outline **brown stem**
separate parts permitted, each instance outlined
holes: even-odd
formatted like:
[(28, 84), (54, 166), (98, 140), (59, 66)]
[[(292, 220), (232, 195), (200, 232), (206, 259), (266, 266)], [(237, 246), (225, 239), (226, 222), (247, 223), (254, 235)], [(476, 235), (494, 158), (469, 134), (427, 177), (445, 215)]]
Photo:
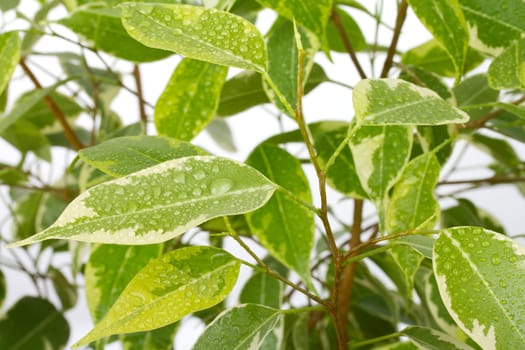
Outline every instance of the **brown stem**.
[[(49, 109), (61, 125), (64, 131), (65, 136), (69, 143), (77, 150), (84, 148), (84, 147), (68, 123), (64, 114), (62, 111), (52, 98), (49, 95), (44, 97), (44, 102)], [(30, 69), (25, 62), (24, 58), (22, 58), (19, 63), (25, 73), (33, 83), (37, 89), (42, 89), (42, 86), (36, 77)]]
[(438, 185), (448, 185), (471, 184), (486, 184), (490, 185), (499, 184), (503, 184), (521, 182), (525, 182), (525, 177), (517, 177), (497, 176), (493, 176), (488, 178), (476, 179), (459, 180), (445, 181), (439, 182)]
[(147, 133), (147, 121), (148, 119), (147, 114), (145, 109), (145, 105), (143, 96), (143, 92), (141, 75), (139, 66), (135, 63), (133, 70), (133, 78), (134, 76), (137, 91), (137, 95), (139, 107), (140, 119), (143, 125), (145, 133)]
[(346, 32), (342, 23), (339, 15), (335, 6), (332, 10), (330, 18), (336, 29), (341, 39), (343, 44), (351, 59), (361, 79), (366, 79), (367, 77), (357, 57), (356, 53), (350, 40)]
[[(337, 296), (336, 306), (338, 318), (338, 326), (345, 345), (349, 342), (350, 338), (349, 333), (349, 318), (352, 290), (357, 263), (354, 262), (345, 266), (342, 270), (340, 284)], [(358, 246), (361, 242), (361, 229), (363, 209), (363, 200), (357, 199), (354, 202), (353, 224), (351, 230), (350, 248)]]
[(389, 48), (387, 54), (380, 77), (384, 78), (388, 77), (389, 70), (392, 67), (394, 55), (395, 55), (398, 42), (404, 22), (405, 21), (408, 7), (408, 4), (406, 0), (402, 0), (398, 8), (396, 20), (393, 37)]
[[(484, 127), (487, 122), (505, 112), (505, 110), (500, 108), (493, 111), (489, 113), (484, 116), (472, 121), (465, 125), (465, 128), (472, 129), (477, 129), (483, 127)], [(525, 95), (512, 102), (511, 103), (511, 104), (518, 105), (525, 101)]]

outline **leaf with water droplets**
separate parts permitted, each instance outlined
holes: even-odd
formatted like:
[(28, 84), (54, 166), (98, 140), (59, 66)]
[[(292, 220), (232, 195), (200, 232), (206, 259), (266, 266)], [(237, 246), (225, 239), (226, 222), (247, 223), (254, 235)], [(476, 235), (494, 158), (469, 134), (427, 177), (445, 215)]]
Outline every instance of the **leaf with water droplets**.
[(193, 348), (193, 350), (208, 350), (213, 348), (245, 350), (254, 349), (260, 349), (264, 340), (277, 325), (282, 317), (279, 310), (256, 304), (246, 304), (237, 306), (225, 311), (221, 314), (211, 323), (207, 327)]
[(117, 334), (145, 331), (159, 328), (175, 322), (188, 314), (211, 307), (224, 299), (229, 293), (236, 282), (240, 267), (240, 262), (224, 250), (212, 247), (199, 247), (193, 246), (174, 250), (157, 259), (150, 260), (148, 264), (136, 274), (101, 321), (95, 325), (91, 332), (73, 346), (79, 347), (106, 336)]
[(358, 124), (364, 125), (436, 125), (454, 123), (466, 123), (469, 119), (468, 115), (440, 98), (438, 94), (433, 91), (399, 79), (363, 79), (353, 89), (353, 104)]
[(484, 349), (525, 349), (525, 248), (504, 235), (478, 227), (457, 227), (442, 230), (434, 246), (433, 268), (443, 302), (452, 317), (460, 327), (464, 331)]
[(456, 77), (458, 81), (462, 76), (466, 58), (469, 38), (467, 25), (464, 17), (459, 5), (458, 0), (408, 0), (409, 5), (422, 23), (433, 35), (436, 40), (442, 45), (452, 60), (455, 69)]
[(137, 40), (147, 46), (173, 51), (187, 57), (217, 64), (253, 70), (260, 72), (266, 71), (266, 49), (263, 37), (254, 25), (243, 18), (230, 13), (214, 9), (188, 5), (168, 4), (126, 3), (121, 5), (122, 13), (122, 23), (130, 35)]
[(20, 58), (21, 42), (18, 32), (8, 32), (0, 35), (0, 95), (4, 92), (17, 65)]
[(407, 336), (413, 343), (425, 350), (475, 350), (470, 346), (463, 343), (447, 334), (437, 330), (425, 327), (415, 326), (410, 326), (401, 331), (402, 334)]
[(464, 14), (470, 33), (470, 46), (485, 53), (493, 54), (498, 54), (515, 40), (521, 39), (525, 32), (525, 7), (522, 0), (501, 0), (497, 1), (487, 0), (459, 0), (460, 6)]
[(424, 230), (434, 228), (439, 216), (440, 209), (439, 204), (434, 196), (434, 189), (437, 183), (440, 171), (440, 165), (434, 153), (429, 152), (411, 160), (406, 166), (400, 178), (394, 187), (387, 210), (386, 223), (386, 229), (389, 234), (393, 234), (410, 230)]
[(192, 144), (161, 136), (125, 136), (114, 138), (91, 147), (85, 148), (79, 151), (78, 155), (83, 161), (107, 174), (117, 177), (123, 176), (169, 160), (196, 155), (205, 155), (206, 152)]
[(487, 73), (490, 86), (496, 89), (516, 89), (525, 87), (525, 67), (523, 63), (525, 60), (525, 39), (521, 39), (514, 42), (492, 61)]
[(215, 114), (222, 88), (227, 72), (227, 67), (221, 66), (206, 62), (185, 58), (179, 64), (172, 75), (166, 87), (156, 103), (154, 121), (159, 134), (166, 135), (179, 140), (190, 141), (209, 123)]
[(270, 199), (277, 186), (254, 169), (244, 164), (224, 158), (209, 156), (192, 156), (164, 162), (157, 165), (112, 181), (106, 182), (91, 188), (72, 201), (55, 223), (45, 230), (22, 241), (16, 242), (11, 246), (19, 246), (49, 239), (66, 239), (89, 242), (127, 244), (149, 244), (162, 242), (171, 239), (208, 220), (221, 216), (241, 214), (252, 211), (260, 207)]
[(325, 42), (325, 31), (332, 7), (332, 0), (256, 0), (260, 3), (265, 6), (273, 9), (280, 15), (290, 20), (294, 20), (301, 25), (315, 34), (320, 42)]
[(112, 8), (89, 8), (81, 7), (76, 10), (69, 16), (59, 21), (59, 23), (64, 25), (79, 35), (85, 38), (91, 42), (94, 48), (123, 59), (135, 62), (149, 62), (159, 60), (167, 57), (173, 53), (162, 50), (155, 49), (145, 46), (136, 40), (130, 37), (122, 25), (118, 9)]
[(298, 199), (311, 204), (311, 195), (308, 181), (303, 171), (300, 161), (284, 150), (274, 145), (264, 144), (257, 147), (248, 158), (247, 163), (262, 172), (271, 180), (295, 195), (297, 199), (292, 198), (287, 194), (279, 192), (261, 208), (246, 215), (248, 223), (252, 231), (273, 256), (283, 264), (296, 271), (305, 282), (310, 283), (311, 279), (309, 264), (311, 250), (313, 245), (315, 228), (314, 223), (314, 217), (312, 211), (299, 204)]

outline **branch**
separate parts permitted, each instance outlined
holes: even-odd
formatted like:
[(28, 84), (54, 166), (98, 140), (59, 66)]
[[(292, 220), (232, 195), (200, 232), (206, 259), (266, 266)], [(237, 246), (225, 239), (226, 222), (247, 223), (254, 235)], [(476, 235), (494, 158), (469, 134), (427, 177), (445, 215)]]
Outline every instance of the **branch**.
[[(52, 98), (49, 95), (44, 97), (43, 101), (61, 125), (64, 131), (65, 136), (69, 143), (77, 150), (84, 148), (84, 147), (68, 123), (64, 114), (62, 111)], [(27, 65), (24, 58), (22, 58), (19, 63), (25, 73), (33, 83), (37, 89), (42, 89), (42, 86), (36, 77)]]
[(137, 95), (139, 106), (140, 119), (144, 127), (144, 132), (147, 133), (147, 124), (148, 118), (145, 109), (145, 105), (143, 95), (142, 82), (141, 77), (140, 70), (139, 66), (136, 63), (133, 68), (133, 78), (134, 76), (137, 91)]
[(331, 16), (330, 18), (336, 29), (342, 41), (344, 46), (348, 53), (355, 67), (358, 72), (361, 79), (366, 79), (367, 77), (358, 59), (355, 51), (348, 36), (343, 27), (339, 14), (338, 14), (335, 5), (331, 12)]
[(387, 54), (382, 71), (380, 77), (384, 78), (388, 77), (389, 70), (392, 67), (394, 55), (395, 55), (398, 42), (404, 22), (405, 21), (408, 7), (408, 4), (406, 0), (402, 0), (400, 4), (398, 9), (394, 31), (393, 37), (389, 48)]
[(439, 182), (438, 185), (442, 186), (445, 185), (450, 185), (471, 184), (489, 185), (502, 184), (506, 184), (520, 182), (525, 182), (525, 177), (519, 177), (497, 176), (492, 176), (492, 177), (477, 179), (458, 180), (446, 181)]
[[(483, 127), (484, 127), (487, 122), (505, 112), (505, 110), (501, 108), (499, 108), (489, 113), (484, 116), (470, 122), (465, 125), (464, 128), (471, 129), (477, 129)], [(512, 102), (511, 103), (511, 104), (518, 105), (525, 101), (525, 95)]]

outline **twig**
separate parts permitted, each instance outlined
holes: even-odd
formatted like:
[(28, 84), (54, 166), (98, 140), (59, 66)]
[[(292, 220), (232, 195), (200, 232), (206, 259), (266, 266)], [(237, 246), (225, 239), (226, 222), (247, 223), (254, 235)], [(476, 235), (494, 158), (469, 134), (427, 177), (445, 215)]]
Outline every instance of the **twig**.
[(334, 6), (331, 12), (331, 16), (330, 18), (336, 29), (342, 41), (344, 46), (350, 57), (361, 79), (366, 79), (367, 77), (357, 57), (356, 53), (350, 40), (342, 24), (341, 19), (339, 15), (335, 6)]
[(135, 81), (137, 92), (137, 99), (138, 99), (140, 119), (142, 123), (144, 128), (144, 131), (147, 135), (147, 124), (148, 118), (147, 114), (145, 110), (145, 105), (143, 96), (143, 92), (141, 76), (140, 69), (138, 65), (134, 63), (133, 70), (133, 76)]
[[(44, 97), (44, 102), (49, 109), (61, 125), (64, 131), (65, 136), (69, 143), (77, 150), (84, 148), (84, 147), (70, 126), (66, 119), (65, 115), (52, 98), (48, 95)], [(19, 62), (19, 63), (25, 73), (33, 83), (37, 89), (42, 89), (42, 86), (36, 77), (30, 69), (26, 64), (23, 57)]]
[(384, 78), (388, 77), (389, 70), (392, 67), (394, 55), (395, 55), (398, 42), (404, 22), (405, 21), (408, 7), (408, 4), (406, 0), (402, 0), (398, 8), (395, 26), (392, 40), (388, 50), (387, 54), (380, 77)]
[[(500, 108), (491, 112), (480, 118), (474, 120), (468, 123), (464, 126), (464, 128), (471, 129), (477, 129), (483, 127), (484, 127), (487, 122), (505, 112), (505, 110), (501, 108)], [(525, 101), (525, 95), (523, 95), (523, 96), (516, 100), (512, 102), (511, 103), (511, 104), (518, 105)]]
[(470, 184), (479, 184), (483, 185), (484, 184), (488, 185), (503, 184), (521, 182), (525, 182), (525, 177), (518, 177), (496, 176), (491, 177), (478, 179), (454, 180), (440, 181), (437, 186), (451, 185)]

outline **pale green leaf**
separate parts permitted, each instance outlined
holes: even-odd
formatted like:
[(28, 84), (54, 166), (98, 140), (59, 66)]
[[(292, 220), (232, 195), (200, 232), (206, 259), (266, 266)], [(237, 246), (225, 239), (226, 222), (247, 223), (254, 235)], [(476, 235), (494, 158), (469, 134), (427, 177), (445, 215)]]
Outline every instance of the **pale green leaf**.
[(410, 156), (413, 139), (413, 128), (405, 126), (387, 125), (382, 126), (363, 126), (356, 130), (351, 140), (350, 145), (353, 156), (356, 171), (362, 186), (370, 198), (375, 204), (377, 208), (380, 221), (381, 229), (384, 230), (384, 222), (386, 211), (388, 193), (399, 177)]
[(283, 285), (280, 281), (264, 272), (257, 272), (248, 280), (242, 290), (238, 301), (243, 304), (258, 304), (279, 309), (281, 306), (283, 295)]
[[(278, 96), (283, 96), (287, 104), (295, 111), (297, 103), (298, 73), (298, 51), (293, 23), (287, 20), (280, 18), (276, 20), (269, 33), (267, 42), (268, 54), (268, 74), (279, 92), (274, 92), (266, 81), (262, 84), (271, 102), (286, 114), (290, 114), (290, 112), (283, 103)], [(303, 86), (306, 82), (313, 64), (313, 58), (320, 45), (316, 37), (309, 32), (299, 29), (302, 45), (305, 51)]]
[(20, 58), (21, 42), (18, 32), (8, 32), (0, 35), (0, 94), (2, 94), (6, 88), (17, 65)]
[(225, 119), (218, 118), (214, 118), (209, 123), (205, 130), (215, 143), (223, 149), (229, 152), (236, 152), (237, 150), (231, 128), (228, 123)]
[(470, 46), (487, 53), (492, 54), (496, 54), (500, 53), (502, 49), (510, 45), (513, 41), (522, 37), (525, 32), (525, 8), (522, 0), (502, 0), (498, 1), (486, 0), (459, 0), (460, 6), (464, 14), (470, 33)]
[(404, 296), (406, 300), (410, 302), (412, 298), (412, 293), (414, 286), (414, 277), (420, 265), (424, 258), (423, 255), (416, 250), (409, 246), (397, 245), (393, 245), (390, 249), (390, 253), (394, 262), (397, 266), (401, 272), (403, 276), (405, 286), (403, 290), (405, 292)]
[(439, 204), (434, 195), (434, 189), (438, 181), (440, 170), (440, 165), (434, 153), (430, 152), (417, 157), (410, 161), (406, 166), (403, 173), (394, 187), (387, 210), (386, 221), (386, 229), (389, 234), (393, 234), (405, 231), (414, 230), (424, 230), (433, 229), (439, 217)]
[(167, 57), (172, 54), (171, 52), (152, 48), (146, 46), (129, 36), (122, 24), (120, 17), (120, 10), (113, 8), (102, 8), (90, 7), (92, 8), (81, 7), (74, 11), (70, 16), (58, 21), (72, 30), (92, 43), (93, 47), (97, 49), (123, 59), (135, 62), (147, 62), (159, 60)]
[(59, 349), (64, 349), (69, 337), (69, 326), (63, 315), (48, 301), (43, 299), (32, 297), (24, 297), (17, 302), (0, 320), (0, 349), (25, 349), (38, 350)]
[(469, 119), (467, 114), (444, 101), (433, 91), (401, 80), (393, 79), (363, 79), (353, 89), (353, 104), (357, 120), (362, 125), (376, 125), (381, 124), (396, 125), (436, 125), (454, 123), (466, 123)]
[(106, 336), (117, 334), (145, 331), (159, 328), (175, 322), (179, 320), (188, 314), (211, 307), (224, 299), (234, 286), (240, 269), (240, 262), (235, 258), (223, 250), (211, 247), (198, 247), (192, 246), (171, 251), (160, 258), (151, 260), (129, 283), (103, 319), (83, 338), (72, 347), (79, 347)]
[(154, 120), (157, 131), (161, 134), (185, 141), (189, 141), (202, 131), (214, 116), (216, 111), (223, 84), (226, 78), (228, 67), (221, 66), (206, 62), (185, 58), (179, 64), (173, 73), (166, 87), (156, 103)]
[(265, 339), (278, 324), (281, 318), (279, 310), (260, 305), (252, 304), (245, 304), (227, 310), (217, 317), (204, 331), (193, 348), (193, 350), (208, 350), (212, 348), (231, 349), (242, 350), (259, 349)]
[(408, 0), (409, 5), (422, 23), (432, 34), (435, 39), (443, 46), (451, 58), (455, 69), (456, 79), (458, 82), (463, 73), (464, 69), (467, 52), (469, 38), (468, 33), (468, 28), (461, 10), (460, 11), (458, 0)]
[(435, 329), (417, 326), (410, 326), (400, 332), (405, 335), (416, 345), (426, 350), (475, 350), (468, 345), (461, 342), (447, 334)]
[(325, 31), (332, 7), (332, 0), (256, 0), (265, 6), (273, 9), (280, 15), (290, 20), (294, 20), (316, 35), (320, 42), (324, 42), (325, 36)]
[(489, 67), (487, 74), (488, 74), (488, 80), (491, 87), (497, 89), (504, 89), (525, 88), (525, 39), (521, 39), (514, 42), (499, 55), (495, 58)]
[(100, 321), (112, 306), (126, 286), (137, 273), (152, 259), (157, 258), (161, 255), (163, 246), (162, 244), (156, 245), (136, 246), (112, 245), (101, 244), (93, 247), (88, 261), (85, 268), (85, 286), (87, 303), (92, 318), (95, 323)]
[(203, 4), (207, 7), (211, 7), (216, 8), (220, 10), (228, 10), (233, 6), (236, 1), (237, 0), (203, 0)]
[[(313, 245), (315, 228), (314, 223), (314, 217), (312, 211), (301, 205), (288, 194), (279, 191), (261, 208), (256, 211), (248, 213), (246, 217), (251, 230), (275, 258), (288, 267), (296, 271), (306, 283), (310, 283), (310, 270), (309, 266), (310, 254)], [(265, 175), (272, 181), (289, 191), (299, 199), (307, 203), (311, 203), (311, 194), (308, 181), (303, 171), (299, 160), (287, 152), (274, 145), (263, 144), (256, 148), (248, 158), (247, 163)]]
[(525, 120), (525, 106), (521, 105), (517, 105), (508, 103), (497, 103), (497, 106), (502, 109), (522, 119), (523, 120)]
[(277, 187), (254, 169), (240, 163), (225, 158), (206, 156), (192, 156), (168, 161), (121, 178), (92, 187), (73, 200), (54, 224), (47, 229), (25, 240), (14, 243), (14, 247), (54, 238), (103, 243), (134, 244), (146, 244), (163, 242), (184, 233), (189, 229), (215, 217), (240, 214), (255, 210), (267, 202)]
[(188, 5), (166, 4), (126, 3), (121, 5), (122, 11), (122, 21), (129, 34), (138, 41), (148, 46), (173, 51), (187, 57), (217, 64), (237, 67), (262, 72), (266, 71), (266, 50), (263, 37), (255, 26), (241, 17), (222, 11)]
[[(326, 174), (327, 182), (331, 187), (348, 196), (356, 198), (366, 198), (367, 194), (362, 187), (357, 174), (353, 157), (349, 147), (345, 147), (341, 153), (336, 157), (334, 162)], [(348, 125), (331, 131), (316, 133), (314, 136), (315, 143), (319, 158), (322, 163), (326, 164), (337, 148), (344, 140), (348, 131)]]
[(519, 349), (525, 347), (525, 303), (523, 288), (525, 284), (525, 249), (509, 238), (498, 233), (477, 227), (459, 227), (442, 230), (434, 246), (434, 271), (442, 299), (451, 316), (464, 331), (484, 349)]
[(389, 241), (398, 245), (403, 245), (408, 246), (416, 250), (423, 255), (426, 259), (432, 259), (432, 254), (434, 239), (430, 237), (426, 236), (418, 235), (409, 235), (405, 236)]
[(180, 141), (165, 137), (157, 136), (123, 136), (125, 137), (114, 138), (94, 146), (80, 150), (78, 155), (83, 161), (107, 174), (117, 177), (123, 176), (166, 161), (189, 156), (200, 155), (206, 154), (202, 149), (189, 143)]
[[(454, 77), (456, 73), (454, 64), (449, 54), (434, 38), (407, 51), (402, 54), (402, 64), (418, 66), (441, 76), (450, 77)], [(475, 50), (468, 47), (464, 65), (464, 74), (478, 66), (484, 61), (485, 57)]]
[(122, 335), (121, 339), (123, 350), (172, 350), (173, 348), (174, 338), (177, 331), (179, 323), (174, 323), (154, 330), (143, 332), (138, 332)]
[(5, 11), (3, 12), (16, 8), (19, 4), (20, 0), (4, 0), (0, 5), (0, 10)]

